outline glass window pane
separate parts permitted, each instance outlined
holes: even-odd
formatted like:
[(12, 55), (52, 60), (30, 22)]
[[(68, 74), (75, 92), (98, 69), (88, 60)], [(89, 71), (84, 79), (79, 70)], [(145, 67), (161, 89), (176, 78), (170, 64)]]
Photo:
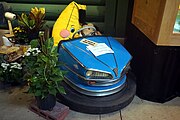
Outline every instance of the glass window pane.
[(173, 32), (180, 32), (180, 4), (179, 6), (178, 13), (176, 19)]

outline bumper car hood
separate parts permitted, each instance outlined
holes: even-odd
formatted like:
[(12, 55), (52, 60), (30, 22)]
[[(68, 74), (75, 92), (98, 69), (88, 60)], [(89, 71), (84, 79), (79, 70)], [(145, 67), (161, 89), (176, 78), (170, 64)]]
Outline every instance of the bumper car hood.
[[(98, 36), (93, 37), (92, 35), (92, 37), (80, 38), (74, 39), (69, 41), (65, 41), (61, 43), (61, 46), (70, 53), (73, 58), (80, 63), (80, 65), (84, 67), (86, 70), (90, 70), (101, 71), (107, 72), (112, 74), (114, 78), (120, 77), (120, 74), (125, 66), (126, 66), (131, 59), (132, 58), (128, 51), (117, 41), (113, 38), (112, 37)], [(89, 49), (93, 47), (96, 47), (98, 48), (96, 49)], [(98, 47), (97, 47), (99, 45), (103, 45)]]

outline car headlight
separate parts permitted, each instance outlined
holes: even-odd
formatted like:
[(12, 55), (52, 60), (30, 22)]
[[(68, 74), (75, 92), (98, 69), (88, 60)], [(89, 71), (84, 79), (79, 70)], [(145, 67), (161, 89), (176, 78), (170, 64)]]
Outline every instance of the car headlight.
[(111, 74), (103, 72), (95, 71), (89, 70), (86, 72), (86, 76), (90, 78), (91, 79), (112, 79), (113, 78)]
[(128, 63), (123, 69), (121, 73), (121, 77), (128, 73), (128, 71), (129, 71), (131, 67), (130, 66), (130, 62), (128, 62)]

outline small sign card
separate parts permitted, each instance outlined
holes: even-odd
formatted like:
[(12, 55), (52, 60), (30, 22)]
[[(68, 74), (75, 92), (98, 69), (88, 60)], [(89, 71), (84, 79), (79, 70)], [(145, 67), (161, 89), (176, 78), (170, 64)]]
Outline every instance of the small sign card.
[(88, 39), (84, 39), (86, 38), (83, 39), (80, 41), (81, 43), (93, 46), (96, 46), (97, 44), (97, 43)]
[(114, 53), (114, 51), (104, 43), (99, 43), (95, 46), (90, 46), (92, 45), (87, 46), (87, 49), (91, 51), (95, 56), (98, 56), (109, 53)]

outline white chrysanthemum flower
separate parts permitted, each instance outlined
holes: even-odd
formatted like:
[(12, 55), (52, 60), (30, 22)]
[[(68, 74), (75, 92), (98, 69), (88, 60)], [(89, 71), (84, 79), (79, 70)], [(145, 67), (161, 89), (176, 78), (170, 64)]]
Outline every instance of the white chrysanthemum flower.
[(30, 46), (27, 50), (27, 52), (31, 52), (31, 48)]
[(24, 56), (27, 56), (27, 53), (30, 53), (28, 51), (24, 53)]
[(1, 63), (1, 66), (4, 67), (9, 66), (9, 64), (7, 63)]
[(13, 63), (10, 65), (13, 65), (9, 67), (12, 69), (22, 69), (22, 68), (21, 64), (17, 63)]
[(3, 70), (7, 70), (7, 67), (11, 64), (5, 63), (1, 63), (1, 66), (5, 69)]
[(20, 63), (14, 62), (9, 64), (13, 65), (18, 65)]
[(7, 66), (2, 68), (4, 68), (4, 70), (7, 70)]
[(21, 70), (22, 68), (23, 67), (19, 67), (17, 68)]
[(10, 66), (10, 68), (14, 68), (14, 66)]
[(26, 56), (30, 56), (30, 55), (29, 51), (26, 55)]
[(32, 53), (33, 56), (37, 56), (38, 54), (38, 53), (42, 52), (38, 49), (40, 48), (30, 48), (32, 47), (28, 48), (29, 49), (25, 52), (23, 57), (26, 56), (30, 56)]

